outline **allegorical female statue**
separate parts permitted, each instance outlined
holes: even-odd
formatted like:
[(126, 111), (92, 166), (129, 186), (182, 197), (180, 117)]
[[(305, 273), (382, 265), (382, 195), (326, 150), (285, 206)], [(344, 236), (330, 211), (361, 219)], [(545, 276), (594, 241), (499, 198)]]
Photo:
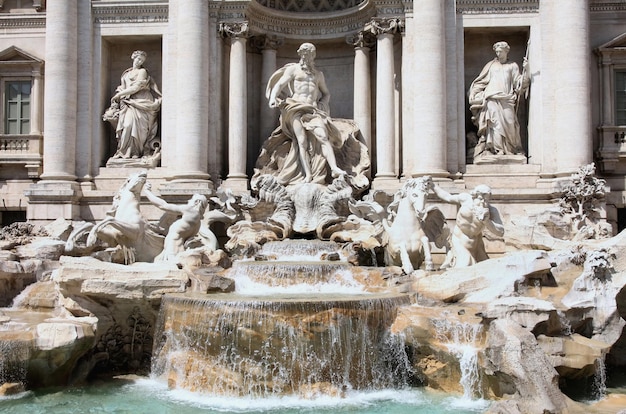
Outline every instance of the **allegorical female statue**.
[(144, 160), (143, 165), (152, 164), (149, 159), (160, 158), (158, 145), (154, 148), (150, 145), (157, 134), (158, 126), (158, 115), (161, 106), (162, 96), (157, 86), (143, 65), (147, 57), (146, 52), (138, 50), (132, 53), (133, 66), (122, 73), (120, 84), (111, 100), (111, 105), (103, 116), (103, 120), (110, 122), (115, 129), (118, 143), (117, 150), (106, 166), (117, 166), (136, 164), (139, 158)]
[(518, 120), (517, 111), (521, 94), (528, 88), (530, 81), (526, 70), (527, 62), (525, 57), (523, 64), (524, 71), (520, 72), (518, 64), (507, 60), (510, 48), (506, 41), (494, 43), (493, 47), (496, 57), (485, 65), (478, 77), (472, 82), (469, 92), (469, 101), (473, 122), (478, 128), (479, 141), (475, 148), (474, 163), (479, 158), (491, 155), (496, 157), (507, 156), (518, 156), (521, 161), (526, 162), (520, 134), (520, 126)]

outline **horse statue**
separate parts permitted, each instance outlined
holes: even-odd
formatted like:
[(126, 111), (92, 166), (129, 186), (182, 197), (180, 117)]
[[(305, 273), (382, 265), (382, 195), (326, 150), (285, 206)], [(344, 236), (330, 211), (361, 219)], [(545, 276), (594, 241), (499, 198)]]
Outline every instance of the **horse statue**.
[(119, 189), (113, 200), (112, 209), (106, 212), (106, 218), (96, 224), (86, 223), (72, 232), (66, 244), (66, 251), (73, 251), (81, 238), (89, 231), (83, 251), (90, 252), (95, 250), (99, 240), (112, 248), (120, 248), (124, 255), (124, 264), (130, 264), (137, 261), (146, 262), (152, 262), (157, 255), (163, 250), (164, 237), (151, 230), (149, 223), (142, 216), (140, 210), (140, 196), (147, 177), (147, 172), (140, 172), (130, 176)]
[(409, 274), (419, 267), (424, 261), (426, 270), (435, 270), (432, 258), (430, 243), (433, 242), (439, 248), (446, 246), (448, 231), (443, 213), (436, 207), (426, 208), (426, 202), (429, 191), (433, 185), (431, 177), (426, 176), (407, 180), (402, 188), (394, 195), (394, 199), (387, 209), (388, 218), (381, 220), (384, 228), (383, 243), (387, 265), (400, 265), (405, 273)]

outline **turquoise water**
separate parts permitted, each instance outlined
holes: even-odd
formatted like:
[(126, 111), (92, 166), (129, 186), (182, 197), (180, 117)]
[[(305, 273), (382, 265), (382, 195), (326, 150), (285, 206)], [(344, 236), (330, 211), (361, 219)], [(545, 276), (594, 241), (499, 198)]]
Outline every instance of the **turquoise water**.
[(345, 398), (322, 397), (314, 399), (302, 399), (294, 397), (263, 399), (223, 397), (214, 397), (177, 390), (169, 390), (163, 383), (148, 379), (131, 380), (118, 380), (96, 383), (83, 387), (29, 392), (13, 397), (0, 398), (0, 413), (15, 414), (61, 414), (106, 413), (150, 414), (233, 413), (258, 414), (262, 413), (283, 414), (346, 414), (350, 413), (369, 414), (430, 414), (449, 413), (460, 414), (479, 413), (485, 411), (489, 403), (482, 400), (471, 400), (440, 394), (430, 393), (420, 389), (392, 390), (347, 393)]

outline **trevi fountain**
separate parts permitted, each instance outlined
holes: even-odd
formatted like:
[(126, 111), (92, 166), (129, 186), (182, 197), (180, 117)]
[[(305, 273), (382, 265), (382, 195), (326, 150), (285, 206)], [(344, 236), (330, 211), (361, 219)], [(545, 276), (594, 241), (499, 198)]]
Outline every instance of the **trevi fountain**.
[[(274, 71), (259, 89), (277, 121), (261, 145), (245, 192), (225, 183), (173, 199), (154, 171), (166, 154), (158, 142), (158, 123), (165, 118), (167, 96), (144, 66), (149, 58), (145, 50), (135, 50), (100, 119), (117, 139), (105, 166), (119, 176), (103, 215), (90, 220), (57, 219), (44, 224), (16, 223), (0, 229), (0, 348), (0, 413), (150, 412), (326, 413), (626, 413), (626, 233), (614, 234), (603, 213), (607, 185), (592, 163), (579, 166), (542, 210), (529, 215), (494, 202), (492, 183), (476, 180), (465, 188), (452, 187), (435, 174), (413, 174), (392, 190), (373, 185), (369, 132), (363, 133), (357, 120), (330, 116), (332, 90), (329, 76), (315, 63), (322, 51), (306, 38), (293, 48), (293, 59)], [(477, 72), (468, 90), (468, 111), (475, 126), (471, 154), (475, 165), (515, 166), (527, 162), (518, 115), (520, 101), (528, 98), (533, 63), (526, 57), (516, 63), (507, 58), (512, 46), (502, 39), (489, 46), (496, 56)], [(370, 32), (399, 30), (400, 21), (371, 21)], [(245, 25), (224, 25), (218, 28), (225, 38), (249, 29)]]

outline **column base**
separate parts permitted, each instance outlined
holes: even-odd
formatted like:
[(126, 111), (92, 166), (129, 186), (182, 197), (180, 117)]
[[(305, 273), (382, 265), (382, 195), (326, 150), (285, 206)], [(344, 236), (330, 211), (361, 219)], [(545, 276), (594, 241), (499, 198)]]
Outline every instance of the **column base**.
[(172, 199), (181, 198), (187, 199), (194, 194), (202, 194), (206, 196), (212, 196), (214, 193), (215, 187), (212, 181), (203, 179), (179, 179), (178, 178), (166, 182), (159, 187), (159, 191), (161, 195), (168, 198), (168, 200)]
[(383, 175), (381, 176), (377, 176), (373, 181), (371, 185), (371, 189), (378, 191), (383, 191), (387, 193), (394, 193), (401, 188), (400, 180), (394, 176), (387, 176)]
[(75, 181), (55, 180), (43, 180), (31, 186), (24, 194), (29, 200), (29, 205), (27, 211), (27, 220), (38, 222), (50, 222), (59, 218), (63, 218), (69, 220), (80, 220), (80, 207), (79, 203), (82, 196), (82, 192), (79, 184)]
[(248, 185), (250, 180), (246, 177), (229, 177), (221, 184), (220, 188), (230, 189), (236, 195), (245, 194), (249, 193)]

